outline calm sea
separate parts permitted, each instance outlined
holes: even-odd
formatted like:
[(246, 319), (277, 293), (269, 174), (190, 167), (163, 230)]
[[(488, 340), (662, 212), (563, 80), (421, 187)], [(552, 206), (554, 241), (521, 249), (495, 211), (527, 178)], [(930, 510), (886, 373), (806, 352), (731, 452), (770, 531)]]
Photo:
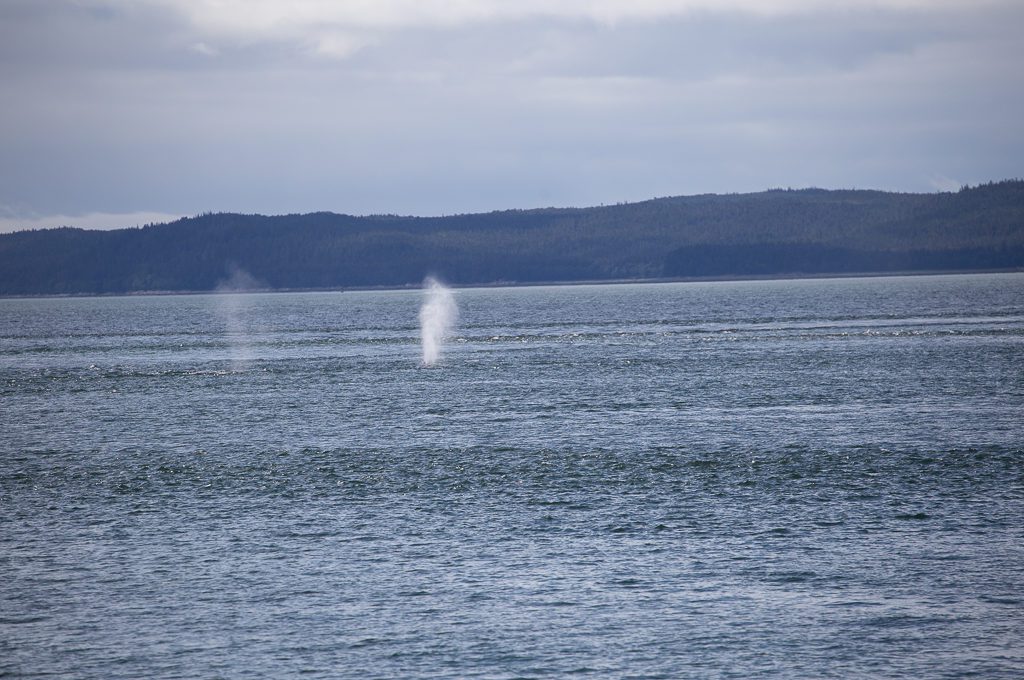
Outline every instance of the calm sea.
[(87, 678), (256, 677), (663, 678), (696, 677), (1021, 677), (1024, 672), (1024, 274), (455, 290), (461, 318), (437, 366), (420, 367), (419, 291), (0, 300), (0, 676)]

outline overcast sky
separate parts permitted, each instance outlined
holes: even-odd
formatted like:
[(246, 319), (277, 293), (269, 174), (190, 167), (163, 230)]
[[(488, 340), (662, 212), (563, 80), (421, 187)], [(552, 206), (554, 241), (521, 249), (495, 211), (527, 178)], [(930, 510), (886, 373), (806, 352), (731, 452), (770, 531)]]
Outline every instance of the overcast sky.
[(927, 192), (1024, 175), (1024, 1), (986, 0), (0, 0), (0, 230), (68, 224), (93, 228), (128, 226), (208, 211), (439, 214), (550, 206), (584, 206), (670, 195), (756, 191), (774, 187), (872, 188)]

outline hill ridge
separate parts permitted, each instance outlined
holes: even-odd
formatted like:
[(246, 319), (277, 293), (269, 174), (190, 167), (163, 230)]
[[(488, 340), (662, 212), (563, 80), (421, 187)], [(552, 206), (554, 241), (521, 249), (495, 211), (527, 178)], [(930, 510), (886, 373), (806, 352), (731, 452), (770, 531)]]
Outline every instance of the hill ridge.
[(292, 289), (411, 285), (432, 273), (454, 284), (699, 277), (835, 274), (862, 272), (1010, 269), (1024, 267), (1024, 180), (1003, 180), (947, 193), (919, 194), (860, 189), (774, 189), (753, 193), (658, 197), (638, 202), (586, 207), (512, 209), (444, 216), (348, 215), (324, 211), (276, 216), (234, 213), (205, 213), (171, 222), (111, 231), (93, 231), (67, 227), (0, 234), (0, 295), (14, 295), (213, 290), (239, 269), (268, 289)]

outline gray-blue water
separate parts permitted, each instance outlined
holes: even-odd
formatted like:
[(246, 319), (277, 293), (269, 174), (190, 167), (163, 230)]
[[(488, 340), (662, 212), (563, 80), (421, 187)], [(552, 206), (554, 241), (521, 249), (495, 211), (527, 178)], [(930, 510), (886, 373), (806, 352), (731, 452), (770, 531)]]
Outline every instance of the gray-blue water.
[(461, 321), (437, 366), (420, 367), (417, 291), (71, 299), (0, 300), (0, 675), (89, 678), (194, 677), (716, 677), (1020, 677), (1024, 672), (1024, 274), (973, 276), (456, 290)]

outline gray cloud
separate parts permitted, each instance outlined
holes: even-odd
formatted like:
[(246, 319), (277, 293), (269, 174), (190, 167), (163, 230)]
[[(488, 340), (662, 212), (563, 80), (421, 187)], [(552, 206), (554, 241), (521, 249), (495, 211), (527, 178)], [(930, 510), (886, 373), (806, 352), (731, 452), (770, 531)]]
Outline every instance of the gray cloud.
[(171, 3), (39, 3), (16, 0), (0, 5), (0, 97), (15, 104), (0, 109), (0, 200), (12, 218), (148, 212), (186, 215), (207, 210), (442, 213), (544, 205), (578, 205), (682, 193), (741, 191), (804, 185), (926, 190), (1022, 174), (1024, 87), (1018, 66), (1024, 54), (1014, 28), (1024, 24), (1024, 10), (1011, 3), (875, 6), (831, 11), (784, 7), (775, 12), (748, 12), (739, 1), (727, 12), (647, 3), (648, 15), (601, 20), (584, 12), (526, 12), (510, 17), (484, 12), (437, 21), (297, 22), (277, 30), (254, 21), (232, 30)]

